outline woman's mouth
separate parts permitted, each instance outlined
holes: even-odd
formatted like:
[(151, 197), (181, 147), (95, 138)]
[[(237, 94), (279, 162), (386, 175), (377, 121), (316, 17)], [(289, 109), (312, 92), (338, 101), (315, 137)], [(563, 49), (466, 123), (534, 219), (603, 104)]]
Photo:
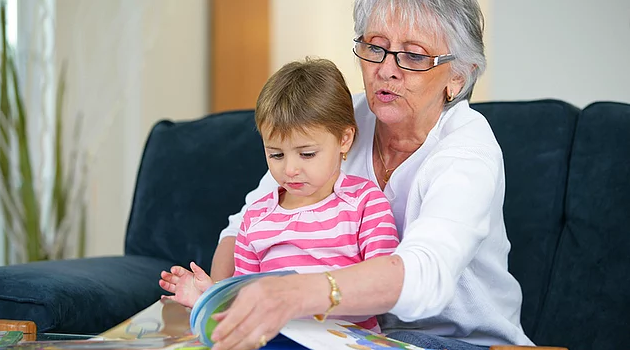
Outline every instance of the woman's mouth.
[(376, 96), (378, 100), (384, 103), (388, 103), (393, 101), (396, 100), (399, 96), (391, 91), (389, 90), (383, 89), (379, 89), (381, 90), (376, 91)]

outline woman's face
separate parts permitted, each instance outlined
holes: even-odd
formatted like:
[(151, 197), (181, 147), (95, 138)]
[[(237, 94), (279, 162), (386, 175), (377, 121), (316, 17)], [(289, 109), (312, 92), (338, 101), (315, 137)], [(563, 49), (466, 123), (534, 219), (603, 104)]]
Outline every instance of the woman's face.
[[(463, 85), (461, 79), (457, 79), (451, 72), (451, 68), (449, 63), (442, 64), (427, 71), (421, 72), (405, 70), (397, 66), (394, 55), (388, 54), (383, 63), (373, 63), (360, 60), (365, 90), (370, 108), (383, 123), (392, 124), (403, 122), (409, 122), (411, 117), (429, 121), (437, 118), (442, 111), (445, 101), (447, 85), (449, 92), (459, 93)], [(390, 51), (405, 51), (428, 55), (440, 55), (450, 53), (444, 38), (438, 37), (430, 31), (415, 27), (413, 29), (390, 14), (384, 23), (377, 20), (370, 23), (363, 37), (362, 41), (382, 47)]]

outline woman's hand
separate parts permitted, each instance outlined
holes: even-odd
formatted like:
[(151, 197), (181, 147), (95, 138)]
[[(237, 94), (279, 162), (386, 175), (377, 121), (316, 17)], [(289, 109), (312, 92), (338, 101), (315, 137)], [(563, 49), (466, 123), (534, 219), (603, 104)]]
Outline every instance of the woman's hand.
[(207, 275), (205, 271), (193, 262), (190, 262), (191, 271), (179, 266), (173, 266), (169, 272), (162, 271), (159, 283), (160, 287), (169, 292), (174, 293), (172, 296), (162, 296), (162, 298), (173, 300), (187, 307), (193, 307), (195, 303), (202, 293), (214, 284), (211, 278)]
[(290, 320), (301, 316), (303, 294), (295, 275), (279, 277), (274, 276), (262, 278), (241, 289), (237, 297), (228, 310), (213, 316), (219, 323), (215, 329), (211, 338), (214, 343), (213, 350), (246, 350), (257, 349), (276, 336), (284, 325)]

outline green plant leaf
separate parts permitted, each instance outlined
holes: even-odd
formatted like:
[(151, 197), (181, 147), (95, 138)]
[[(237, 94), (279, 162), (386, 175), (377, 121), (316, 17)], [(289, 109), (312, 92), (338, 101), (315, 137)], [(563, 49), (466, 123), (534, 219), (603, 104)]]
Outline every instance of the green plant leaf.
[(67, 186), (64, 182), (63, 170), (64, 159), (62, 138), (63, 140), (63, 102), (65, 91), (66, 62), (63, 62), (62, 67), (57, 86), (55, 113), (55, 143), (54, 147), (55, 167), (55, 171), (53, 181), (54, 185), (53, 190), (53, 195), (52, 199), (55, 207), (55, 224), (56, 230), (59, 230), (63, 219), (66, 215), (67, 206), (68, 190), (71, 185)]
[[(2, 51), (0, 59), (0, 119), (0, 143), (6, 144), (8, 148), (0, 147), (0, 175), (1, 179), (0, 184), (6, 190), (5, 193), (9, 193), (11, 189), (9, 162), (9, 135), (12, 122), (10, 116), (10, 110), (8, 90), (7, 58), (8, 54), (8, 47), (6, 35), (6, 12), (5, 3), (1, 2), (0, 15), (2, 42)], [(2, 209), (3, 224), (5, 228), (10, 229), (13, 219), (8, 209), (3, 202), (0, 205)], [(10, 251), (10, 243), (7, 231), (3, 232), (4, 246), (4, 259), (5, 265), (9, 265)]]
[(19, 171), (21, 179), (20, 188), (20, 194), (23, 206), (23, 219), (26, 228), (28, 261), (37, 261), (45, 258), (41, 253), (41, 248), (40, 244), (41, 238), (40, 226), (39, 205), (35, 194), (27, 131), (27, 118), (26, 114), (19, 91), (20, 91), (16, 68), (10, 56), (8, 56), (8, 67), (12, 77), (14, 100), (16, 105), (17, 113), (15, 128), (17, 137), (18, 149)]

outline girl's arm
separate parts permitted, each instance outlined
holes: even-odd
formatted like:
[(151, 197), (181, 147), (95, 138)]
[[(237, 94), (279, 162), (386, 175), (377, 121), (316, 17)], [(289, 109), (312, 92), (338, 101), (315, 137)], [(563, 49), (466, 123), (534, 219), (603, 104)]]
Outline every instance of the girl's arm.
[(234, 253), (236, 236), (229, 236), (220, 240), (213, 257), (210, 276), (215, 283), (226, 278), (233, 276), (235, 267), (234, 262)]
[(239, 231), (248, 207), (254, 202), (275, 189), (278, 185), (268, 170), (261, 179), (257, 188), (248, 193), (245, 199), (245, 203), (240, 212), (233, 214), (228, 218), (229, 224), (220, 234), (219, 242), (214, 255), (211, 270), (211, 278), (216, 282), (233, 276), (235, 270), (234, 253), (236, 238)]

